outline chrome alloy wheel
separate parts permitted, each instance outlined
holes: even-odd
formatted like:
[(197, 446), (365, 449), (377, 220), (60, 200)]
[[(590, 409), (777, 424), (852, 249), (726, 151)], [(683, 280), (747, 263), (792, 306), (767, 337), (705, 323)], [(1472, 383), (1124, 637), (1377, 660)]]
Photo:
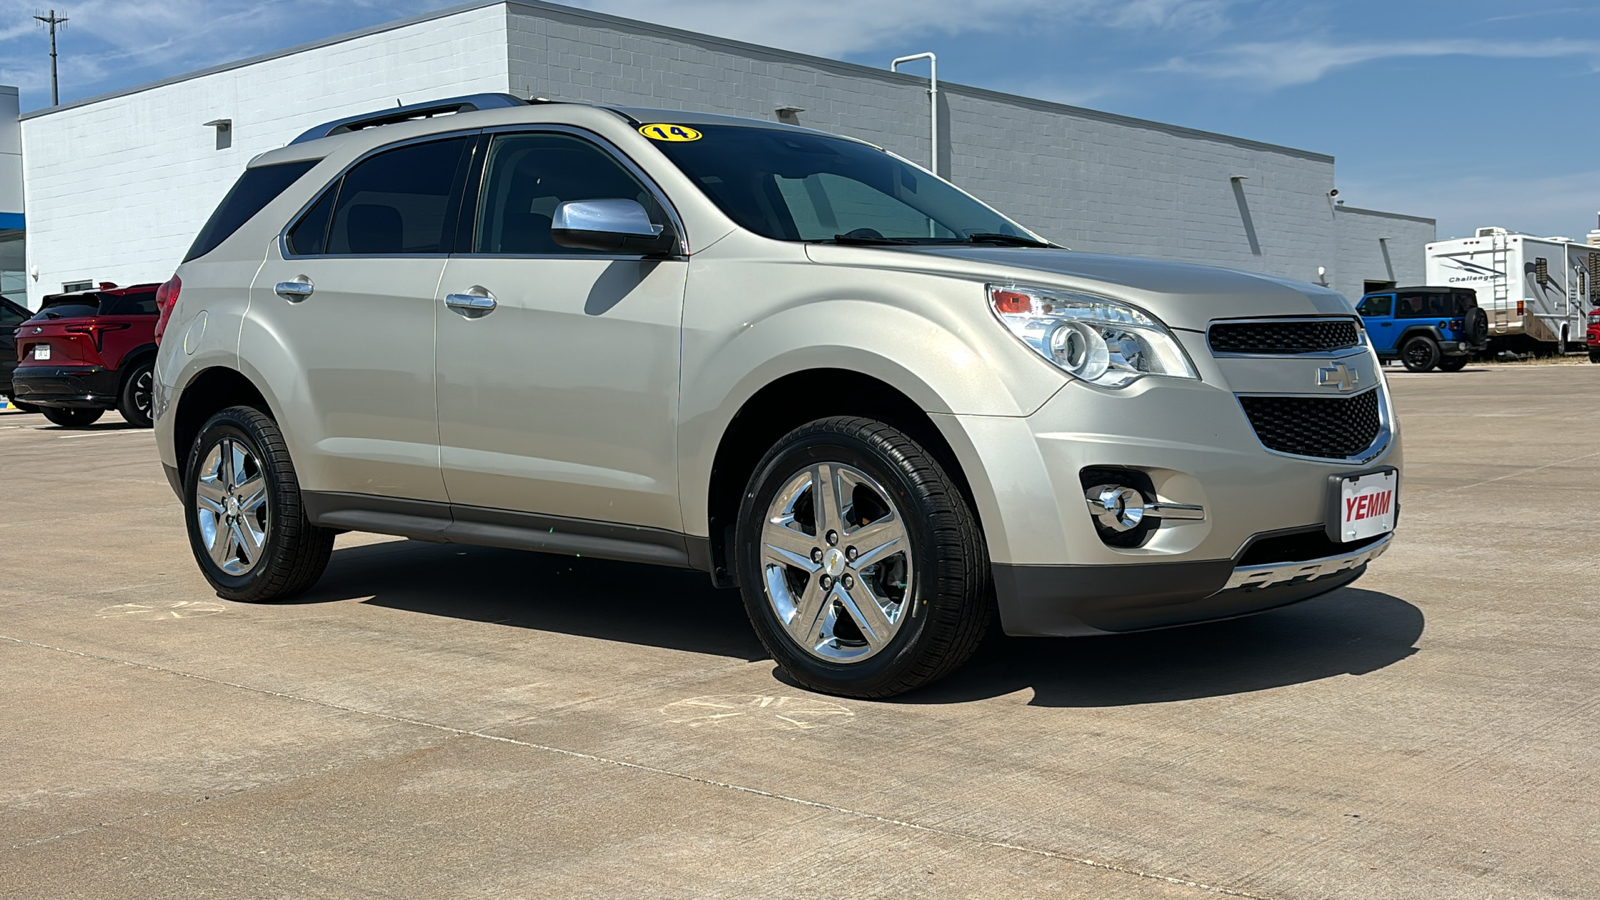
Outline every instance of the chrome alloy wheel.
[(271, 524), (266, 482), (259, 462), (248, 446), (236, 438), (225, 437), (211, 448), (204, 460), (196, 483), (195, 512), (201, 537), (211, 561), (225, 573), (236, 576), (248, 573), (261, 558)]
[(914, 596), (914, 564), (905, 521), (886, 488), (859, 468), (822, 462), (790, 479), (771, 501), (762, 529), (760, 555), (764, 591), (769, 604), (791, 639), (812, 656), (829, 662), (853, 663), (875, 656), (893, 639), (910, 613), (910, 598)]

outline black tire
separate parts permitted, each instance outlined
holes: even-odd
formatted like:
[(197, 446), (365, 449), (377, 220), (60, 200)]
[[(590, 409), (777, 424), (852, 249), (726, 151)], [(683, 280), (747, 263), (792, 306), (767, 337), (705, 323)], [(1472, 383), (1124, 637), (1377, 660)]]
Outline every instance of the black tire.
[(1488, 318), (1486, 312), (1480, 308), (1475, 306), (1467, 309), (1464, 318), (1464, 334), (1468, 342), (1475, 346), (1483, 345), (1488, 340)]
[[(330, 559), (335, 532), (312, 525), (306, 518), (298, 482), (281, 430), (270, 417), (252, 407), (236, 406), (222, 410), (208, 420), (193, 443), (184, 484), (185, 515), (192, 551), (201, 570), (220, 598), (248, 602), (269, 602), (287, 599), (307, 590), (319, 579)], [(203, 474), (212, 452), (220, 447), (242, 446), (248, 456), (244, 472), (208, 485), (212, 487), (230, 480), (226, 493), (232, 494), (235, 486), (261, 477), (265, 507), (248, 513), (264, 535), (254, 559), (242, 571), (230, 572), (214, 559), (205, 536), (199, 494)], [(229, 559), (228, 564), (238, 566), (247, 554), (243, 547)], [(221, 522), (217, 513), (210, 513), (213, 531)], [(248, 503), (239, 503), (233, 507), (243, 515)]]
[(1589, 362), (1596, 364), (1600, 364), (1600, 351), (1590, 350), (1589, 353)]
[[(783, 437), (758, 464), (744, 495), (735, 532), (735, 555), (745, 605), (756, 633), (782, 670), (803, 686), (821, 692), (859, 698), (883, 698), (913, 690), (945, 676), (966, 661), (982, 639), (992, 616), (989, 563), (982, 534), (969, 504), (936, 459), (905, 433), (872, 418), (835, 417), (809, 423)], [(897, 630), (871, 655), (855, 661), (839, 662), (820, 658), (790, 635), (768, 595), (762, 549), (769, 509), (781, 492), (814, 465), (849, 468), (868, 476), (884, 489), (907, 539), (904, 560), (914, 573), (898, 602)], [(849, 612), (829, 591), (817, 609), (831, 610), (841, 623)], [(812, 536), (819, 552), (828, 542), (812, 518)], [(813, 573), (820, 587), (827, 587), (824, 568)], [(810, 586), (809, 576), (795, 568), (803, 584)], [(864, 586), (871, 568), (858, 570)], [(852, 587), (846, 575), (838, 575), (844, 588)], [(848, 529), (838, 544), (848, 545)]]
[(1405, 368), (1410, 372), (1421, 373), (1429, 371), (1437, 365), (1441, 357), (1438, 345), (1432, 338), (1425, 335), (1416, 335), (1403, 342), (1400, 357)]
[(1440, 360), (1438, 364), (1438, 369), (1443, 372), (1456, 372), (1461, 371), (1468, 363), (1470, 358), (1467, 354), (1462, 356), (1445, 357)]
[(119, 398), (118, 411), (129, 424), (141, 428), (152, 427), (153, 361), (145, 361), (137, 365), (125, 376)]
[(48, 421), (58, 426), (67, 428), (80, 427), (85, 427), (99, 420), (104, 415), (104, 410), (88, 408), (68, 408), (44, 407), (39, 409)]

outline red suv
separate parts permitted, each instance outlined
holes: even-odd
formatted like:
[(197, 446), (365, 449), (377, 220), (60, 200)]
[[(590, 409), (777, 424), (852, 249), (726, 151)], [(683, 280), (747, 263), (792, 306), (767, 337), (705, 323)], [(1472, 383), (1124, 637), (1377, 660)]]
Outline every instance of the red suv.
[(156, 354), (157, 284), (148, 284), (122, 288), (104, 283), (101, 290), (46, 296), (41, 310), (16, 329), (17, 366), (12, 376), (14, 400), (38, 407), (48, 420), (60, 426), (85, 426), (99, 419), (107, 409), (116, 408), (128, 422), (138, 427), (151, 426), (152, 369)]
[(1588, 315), (1587, 336), (1587, 346), (1590, 363), (1600, 363), (1600, 307), (1590, 311)]

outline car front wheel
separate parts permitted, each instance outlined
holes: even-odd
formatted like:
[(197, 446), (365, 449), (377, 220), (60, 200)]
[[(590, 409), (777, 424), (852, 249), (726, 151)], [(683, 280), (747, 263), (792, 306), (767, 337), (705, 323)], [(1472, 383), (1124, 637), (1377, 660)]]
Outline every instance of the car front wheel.
[(184, 492), (191, 549), (202, 571), (218, 595), (229, 600), (264, 602), (286, 599), (304, 591), (317, 581), (329, 561), (335, 532), (315, 526), (306, 519), (296, 475), (282, 434), (273, 420), (255, 408), (238, 406), (219, 411), (205, 424), (192, 447)]
[(1406, 340), (1401, 351), (1401, 358), (1404, 366), (1408, 371), (1416, 373), (1426, 372), (1434, 368), (1439, 362), (1440, 352), (1438, 345), (1429, 337), (1419, 335)]
[(967, 501), (932, 455), (902, 431), (869, 418), (837, 417), (812, 422), (786, 435), (762, 460), (748, 484), (736, 527), (736, 558), (745, 605), (758, 636), (784, 672), (808, 689), (846, 696), (879, 699), (912, 690), (948, 674), (966, 660), (981, 640), (991, 617), (988, 562), (982, 536)]

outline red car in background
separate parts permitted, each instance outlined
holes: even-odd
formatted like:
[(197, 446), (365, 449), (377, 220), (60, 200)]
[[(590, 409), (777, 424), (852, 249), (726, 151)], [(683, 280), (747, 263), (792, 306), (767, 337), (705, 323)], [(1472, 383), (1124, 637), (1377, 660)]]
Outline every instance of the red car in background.
[(1600, 363), (1600, 308), (1596, 308), (1588, 313), (1587, 338), (1587, 346), (1590, 363)]
[(60, 426), (84, 426), (97, 421), (107, 409), (117, 409), (128, 422), (138, 427), (151, 427), (152, 369), (157, 348), (155, 332), (158, 318), (157, 284), (146, 284), (123, 288), (104, 283), (101, 290), (46, 296), (40, 310), (15, 330), (17, 364), (12, 376), (13, 398), (20, 403), (38, 407), (48, 420)]

